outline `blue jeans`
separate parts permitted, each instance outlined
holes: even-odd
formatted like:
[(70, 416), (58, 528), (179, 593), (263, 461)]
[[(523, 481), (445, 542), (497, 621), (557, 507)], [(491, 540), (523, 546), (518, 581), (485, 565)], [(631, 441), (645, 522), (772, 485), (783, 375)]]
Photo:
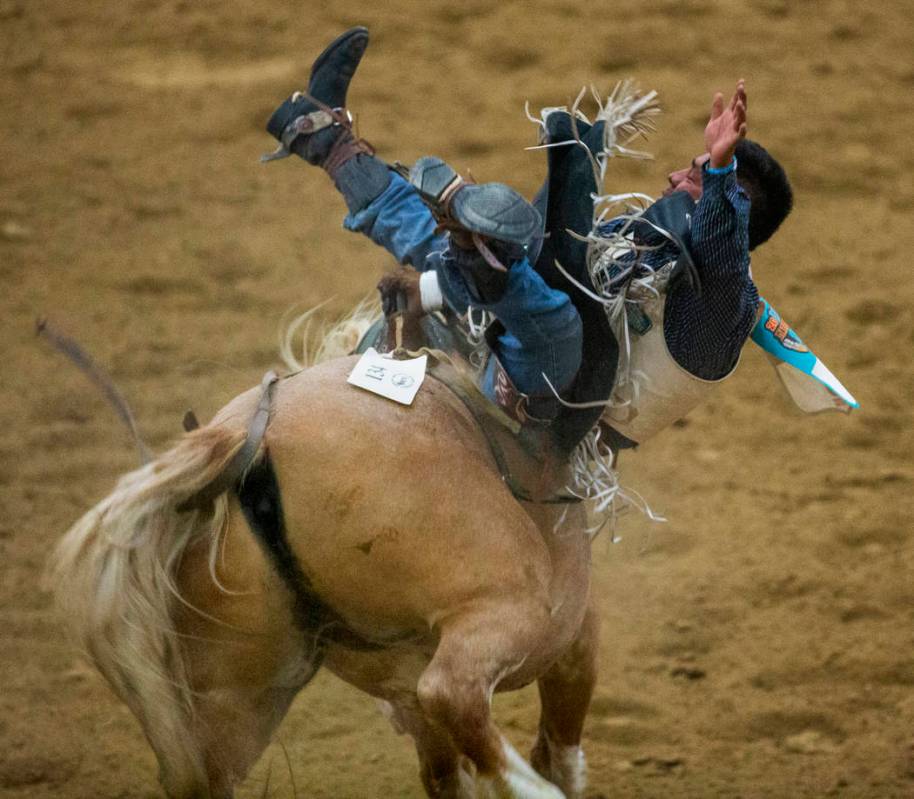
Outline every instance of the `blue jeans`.
[[(401, 263), (408, 264), (420, 271), (436, 270), (445, 300), (457, 313), (463, 315), (471, 307), (491, 311), (502, 323), (508, 331), (498, 338), (495, 353), (518, 390), (532, 396), (551, 396), (552, 392), (545, 378), (558, 390), (568, 386), (581, 364), (582, 324), (577, 311), (566, 293), (548, 287), (524, 256), (510, 266), (506, 292), (496, 303), (480, 303), (449, 256), (449, 238), (435, 233), (436, 223), (429, 210), (409, 184), (397, 175), (393, 175), (389, 186), (363, 210), (347, 216), (343, 224), (346, 229), (363, 233), (390, 252)], [(482, 391), (494, 399), (494, 363), (490, 361), (483, 378)]]

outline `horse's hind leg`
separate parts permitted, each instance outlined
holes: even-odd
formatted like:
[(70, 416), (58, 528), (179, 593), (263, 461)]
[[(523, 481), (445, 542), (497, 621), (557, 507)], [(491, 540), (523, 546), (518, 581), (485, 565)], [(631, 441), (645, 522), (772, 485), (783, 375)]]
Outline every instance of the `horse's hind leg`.
[(563, 793), (540, 777), (520, 756), (502, 736), (491, 719), (490, 705), (492, 693), (500, 680), (521, 667), (531, 652), (536, 652), (542, 635), (549, 625), (548, 612), (540, 602), (519, 603), (490, 608), (450, 621), (443, 627), (439, 644), (433, 659), (420, 678), (417, 689), (420, 705), (429, 719), (449, 733), (458, 750), (465, 754), (476, 766), (480, 795), (497, 799), (562, 799)]
[(586, 765), (581, 744), (581, 739), (585, 718), (596, 682), (599, 626), (597, 615), (592, 600), (577, 636), (563, 656), (537, 681), (542, 706), (538, 737), (531, 755), (531, 763), (539, 773), (561, 788), (570, 799), (583, 797), (586, 784)]

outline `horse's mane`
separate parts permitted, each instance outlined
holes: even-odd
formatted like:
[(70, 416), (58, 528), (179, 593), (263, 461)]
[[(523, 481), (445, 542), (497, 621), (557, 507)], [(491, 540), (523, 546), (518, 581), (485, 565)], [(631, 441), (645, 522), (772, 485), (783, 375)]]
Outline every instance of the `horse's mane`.
[(122, 477), (112, 493), (77, 521), (58, 545), (50, 563), (47, 583), (54, 587), (59, 607), (66, 613), (78, 641), (115, 690), (139, 718), (164, 767), (163, 780), (176, 796), (189, 786), (205, 783), (205, 763), (194, 733), (193, 718), (195, 703), (186, 657), (186, 647), (174, 619), (181, 609), (209, 615), (191, 605), (180, 594), (178, 572), (187, 549), (201, 539), (210, 541), (209, 571), (219, 590), (229, 593), (216, 576), (216, 566), (228, 521), (228, 500), (223, 494), (208, 511), (178, 512), (176, 507), (221, 473), (245, 441), (245, 432), (236, 425), (210, 425), (185, 435), (175, 446), (152, 461)]
[[(279, 333), (279, 346), (281, 358), (290, 371), (298, 371), (352, 353), (369, 327), (381, 317), (381, 306), (377, 294), (373, 293), (361, 301), (349, 312), (334, 322), (316, 319), (317, 312), (323, 307), (324, 303), (295, 316), (288, 322), (282, 321)], [(300, 355), (296, 354), (296, 339), (301, 341), (299, 348)]]

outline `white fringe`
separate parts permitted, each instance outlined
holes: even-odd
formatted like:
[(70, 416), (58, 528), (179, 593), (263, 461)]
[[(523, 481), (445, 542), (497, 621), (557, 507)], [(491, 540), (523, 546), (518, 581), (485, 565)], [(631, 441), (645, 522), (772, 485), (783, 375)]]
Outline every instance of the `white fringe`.
[(591, 86), (591, 94), (597, 105), (598, 110), (592, 123), (580, 107), (586, 93), (586, 88), (582, 88), (571, 106), (556, 106), (541, 109), (539, 118), (532, 115), (526, 103), (525, 110), (528, 119), (541, 127), (543, 135), (546, 130), (546, 119), (551, 113), (559, 112), (570, 113), (575, 134), (577, 120), (591, 125), (601, 121), (607, 122), (604, 126), (602, 148), (598, 153), (592, 153), (576, 134), (574, 141), (552, 144), (541, 144), (527, 149), (544, 149), (556, 146), (582, 146), (588, 151), (595, 174), (595, 184), (602, 187), (608, 161), (616, 156), (640, 159), (650, 159), (654, 156), (649, 153), (632, 149), (627, 145), (639, 137), (645, 137), (656, 129), (654, 119), (661, 111), (655, 90), (641, 95), (634, 81), (626, 80), (618, 83), (606, 99), (602, 99), (595, 88)]
[[(590, 234), (577, 237), (587, 243), (586, 267), (596, 292), (576, 281), (557, 261), (556, 268), (580, 290), (603, 306), (620, 346), (620, 358), (613, 395), (604, 402), (572, 404), (562, 399), (546, 378), (553, 392), (563, 405), (576, 407), (621, 406), (629, 403), (637, 396), (639, 375), (633, 374), (631, 368), (631, 341), (627, 311), (630, 304), (641, 304), (647, 297), (659, 296), (658, 273), (632, 277), (632, 264), (624, 257), (655, 248), (633, 243), (632, 222), (654, 201), (650, 196), (634, 193), (592, 195), (594, 209)], [(580, 146), (586, 149), (598, 188), (604, 186), (607, 166), (612, 157), (647, 159), (653, 155), (628, 146), (639, 137), (645, 137), (655, 130), (654, 119), (660, 112), (656, 91), (640, 94), (632, 80), (618, 82), (605, 101), (593, 87), (590, 91), (598, 109), (593, 122), (579, 108), (587, 90), (582, 89), (571, 106), (542, 108), (538, 118), (530, 114), (529, 103), (525, 108), (527, 117), (541, 128), (541, 143), (545, 138), (547, 116), (557, 111), (571, 114), (575, 137), (573, 141), (553, 144), (540, 144), (536, 149), (558, 146)], [(601, 441), (601, 429), (597, 424), (573, 451), (570, 461), (572, 474), (569, 492), (591, 503), (591, 511), (599, 521), (585, 532), (592, 538), (608, 524), (613, 531), (617, 518), (632, 508), (638, 509), (653, 521), (666, 521), (653, 511), (639, 493), (621, 486), (613, 466), (614, 456), (607, 443)], [(576, 121), (592, 124), (605, 121), (601, 150), (595, 154), (582, 141), (577, 133)], [(619, 229), (609, 234), (602, 233), (601, 228), (610, 217), (626, 220)], [(615, 393), (620, 389), (626, 389), (619, 394), (630, 398), (622, 401)]]
[(577, 446), (570, 456), (571, 482), (566, 488), (570, 493), (590, 503), (589, 511), (596, 519), (596, 523), (584, 531), (591, 540), (609, 525), (613, 544), (621, 540), (615, 536), (615, 527), (618, 518), (633, 509), (640, 511), (652, 521), (665, 522), (665, 518), (654, 512), (640, 493), (632, 489), (621, 486), (617, 472), (613, 467), (614, 455), (607, 443), (601, 441), (601, 429), (597, 424)]

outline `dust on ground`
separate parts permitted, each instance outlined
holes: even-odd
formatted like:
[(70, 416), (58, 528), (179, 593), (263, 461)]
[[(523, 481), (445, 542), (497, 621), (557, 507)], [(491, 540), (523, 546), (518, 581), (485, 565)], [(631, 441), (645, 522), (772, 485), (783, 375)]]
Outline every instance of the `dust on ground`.
[[(603, 614), (602, 675), (586, 733), (593, 797), (898, 797), (914, 795), (914, 596), (911, 530), (914, 297), (909, 262), (914, 245), (911, 127), (914, 122), (914, 40), (909, 3), (893, 0), (866, 7), (841, 0), (620, 0), (607, 9), (580, 2), (355, 3), (283, 4), (234, 0), (0, 0), (2, 173), (0, 195), (0, 273), (3, 283), (0, 563), (0, 797), (158, 797), (155, 762), (134, 719), (66, 643), (40, 575), (46, 556), (65, 528), (106, 491), (135, 458), (122, 429), (83, 378), (33, 338), (34, 317), (48, 313), (112, 370), (156, 448), (174, 438), (186, 407), (206, 416), (276, 363), (278, 323), (292, 304), (340, 313), (370, 291), (391, 260), (368, 242), (339, 230), (344, 207), (324, 175), (291, 161), (262, 167), (256, 157), (273, 147), (262, 127), (274, 104), (304, 83), (311, 60), (331, 37), (353, 24), (368, 24), (374, 38), (350, 93), (361, 131), (389, 161), (436, 153), (482, 180), (505, 180), (531, 196), (544, 175), (544, 156), (523, 150), (536, 136), (522, 109), (568, 103), (584, 84), (605, 90), (628, 75), (659, 92), (666, 112), (651, 146), (657, 162), (613, 164), (610, 186), (657, 193), (667, 171), (697, 153), (711, 93), (747, 78), (751, 132), (783, 160), (796, 187), (796, 210), (786, 226), (752, 261), (762, 291), (857, 395), (864, 409), (851, 417), (804, 417), (790, 408), (762, 355), (748, 347), (737, 375), (712, 401), (623, 463), (623, 476), (671, 520), (662, 527), (628, 519), (615, 546), (597, 539), (594, 571)], [(303, 692), (240, 796), (260, 796), (269, 772), (272, 796), (321, 797), (421, 796), (411, 745), (390, 731), (370, 700), (325, 674)], [(516, 744), (527, 747), (536, 728), (536, 694), (529, 690), (497, 700), (499, 719)]]

